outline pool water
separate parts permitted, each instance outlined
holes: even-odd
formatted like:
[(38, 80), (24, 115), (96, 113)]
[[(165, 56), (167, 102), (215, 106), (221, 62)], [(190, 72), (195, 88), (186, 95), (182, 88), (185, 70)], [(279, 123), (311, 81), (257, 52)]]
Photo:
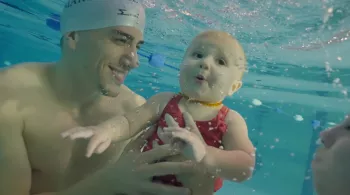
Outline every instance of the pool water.
[[(250, 136), (257, 150), (257, 163), (253, 178), (241, 184), (227, 182), (217, 195), (313, 195), (310, 164), (316, 145), (316, 141), (321, 130), (329, 127), (342, 120), (350, 108), (348, 93), (350, 86), (350, 44), (345, 33), (350, 30), (350, 3), (346, 0), (248, 0), (194, 0), (190, 1), (158, 0), (145, 0), (147, 19), (147, 28), (145, 32), (146, 45), (139, 51), (142, 66), (131, 73), (126, 82), (130, 88), (146, 98), (163, 91), (179, 91), (179, 85), (177, 79), (178, 73), (177, 69), (185, 49), (191, 39), (198, 33), (206, 29), (221, 29), (231, 33), (240, 40), (247, 54), (249, 68), (244, 78), (244, 85), (240, 91), (224, 101), (226, 105), (242, 114), (247, 122)], [(13, 0), (0, 0), (0, 68), (26, 61), (56, 61), (60, 56), (59, 40), (61, 36), (56, 27), (60, 12), (64, 4), (64, 0), (37, 0), (33, 1)], [(164, 57), (166, 66), (158, 67), (148, 61), (151, 55)]]

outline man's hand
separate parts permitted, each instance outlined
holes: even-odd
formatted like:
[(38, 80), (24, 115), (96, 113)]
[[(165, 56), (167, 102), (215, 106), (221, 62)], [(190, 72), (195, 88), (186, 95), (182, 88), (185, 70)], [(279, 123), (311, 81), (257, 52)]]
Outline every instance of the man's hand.
[(152, 163), (170, 156), (178, 155), (180, 152), (169, 145), (158, 146), (151, 150), (143, 153), (138, 152), (139, 148), (135, 148), (134, 146), (142, 146), (146, 137), (153, 131), (149, 131), (146, 135), (138, 137), (135, 141), (133, 141), (125, 148), (124, 152), (120, 157), (117, 162), (110, 165), (105, 174), (110, 178), (105, 180), (111, 183), (107, 184), (116, 188), (115, 192), (118, 193), (132, 195), (148, 194), (157, 195), (175, 195), (190, 194), (190, 190), (185, 188), (171, 186), (162, 184), (154, 183), (152, 181), (153, 176), (158, 175), (156, 176), (174, 174), (174, 175), (187, 173), (189, 174), (193, 173), (196, 169), (194, 164), (190, 162), (164, 162)]

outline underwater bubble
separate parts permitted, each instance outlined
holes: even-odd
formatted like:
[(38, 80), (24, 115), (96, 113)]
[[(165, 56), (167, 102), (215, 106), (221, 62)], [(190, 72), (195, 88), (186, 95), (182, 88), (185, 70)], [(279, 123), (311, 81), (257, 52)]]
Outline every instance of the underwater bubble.
[(348, 94), (347, 90), (342, 90), (341, 93), (345, 96), (349, 95)]
[(296, 121), (303, 121), (304, 120), (302, 116), (300, 115), (295, 115), (294, 118)]
[(9, 66), (12, 64), (8, 61), (4, 61), (4, 65)]
[(333, 81), (334, 84), (339, 84), (340, 82), (340, 78), (335, 78)]
[(327, 124), (333, 126), (337, 124), (333, 122), (328, 122)]
[(262, 102), (261, 101), (257, 99), (253, 99), (252, 103), (256, 106), (258, 106), (262, 105)]

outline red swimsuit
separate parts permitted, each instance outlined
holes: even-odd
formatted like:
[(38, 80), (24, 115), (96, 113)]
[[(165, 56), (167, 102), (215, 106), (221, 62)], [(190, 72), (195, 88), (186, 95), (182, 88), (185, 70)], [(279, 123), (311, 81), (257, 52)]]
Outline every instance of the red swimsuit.
[[(229, 110), (227, 107), (223, 106), (218, 113), (216, 117), (209, 121), (196, 121), (196, 124), (204, 139), (207, 145), (218, 148), (222, 146), (221, 141), (223, 136), (227, 129), (227, 126), (225, 122), (225, 118)], [(178, 123), (180, 127), (185, 127), (185, 122), (179, 107), (178, 108), (178, 104), (182, 97), (181, 95), (176, 95), (170, 100), (164, 109), (161, 115), (156, 128), (160, 127), (163, 128), (167, 126), (165, 119), (165, 114), (170, 114)], [(164, 176), (158, 176), (153, 178), (153, 181), (159, 181), (164, 184), (167, 184), (175, 186), (182, 186), (181, 182), (177, 181), (175, 175), (168, 175)], [(156, 140), (160, 146), (164, 144), (158, 136), (157, 131), (155, 131), (150, 138), (147, 139), (147, 143), (142, 152), (146, 151), (151, 150), (153, 141)], [(214, 190), (215, 192), (221, 188), (223, 184), (223, 179), (217, 178), (214, 185)]]

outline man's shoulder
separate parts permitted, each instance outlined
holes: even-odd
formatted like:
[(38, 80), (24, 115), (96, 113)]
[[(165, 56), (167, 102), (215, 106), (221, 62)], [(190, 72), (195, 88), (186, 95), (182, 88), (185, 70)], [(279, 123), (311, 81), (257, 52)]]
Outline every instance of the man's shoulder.
[(39, 76), (40, 74), (43, 70), (49, 64), (41, 63), (32, 62), (28, 63), (23, 63), (14, 65), (0, 69), (0, 88), (5, 89), (12, 89), (14, 90), (19, 89), (23, 89), (23, 88), (28, 86), (29, 87), (30, 85), (35, 86), (41, 85), (41, 80)]
[(126, 86), (124, 85), (122, 85), (123, 93), (124, 98), (126, 99), (130, 108), (133, 109), (130, 107), (137, 107), (143, 105), (146, 101), (146, 99), (142, 96), (136, 93)]
[(37, 79), (34, 66), (37, 66), (32, 63), (25, 63), (23, 64), (18, 64), (8, 67), (0, 69), (0, 116), (2, 124), (7, 123), (20, 123), (21, 118), (26, 111), (21, 103), (22, 100), (28, 97), (28, 90), (25, 90), (34, 82), (34, 78)]

